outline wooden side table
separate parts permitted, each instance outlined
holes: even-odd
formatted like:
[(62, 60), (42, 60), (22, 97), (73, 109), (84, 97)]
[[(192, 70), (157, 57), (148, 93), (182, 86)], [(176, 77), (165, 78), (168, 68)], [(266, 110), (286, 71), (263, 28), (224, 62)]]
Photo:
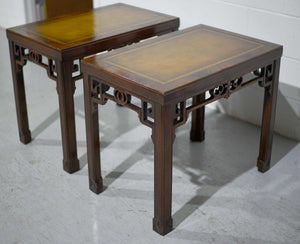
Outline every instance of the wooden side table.
[(75, 81), (82, 78), (82, 74), (79, 65), (74, 63), (77, 60), (95, 53), (120, 47), (154, 36), (171, 32), (177, 30), (179, 26), (179, 18), (123, 4), (115, 4), (108, 6), (95, 9), (89, 12), (65, 16), (7, 29), (7, 37), (9, 41), (10, 54), (16, 106), (20, 141), (25, 144), (31, 142), (31, 134), (29, 128), (23, 76), (23, 67), (28, 60), (46, 69), (48, 75), (52, 80), (56, 81), (59, 100), (63, 153), (63, 169), (71, 174), (79, 169), (79, 164), (77, 153), (75, 123), (73, 94), (75, 90)]
[[(164, 235), (172, 230), (171, 204), (172, 192), (172, 145), (175, 138), (175, 129), (187, 121), (188, 115), (192, 111), (191, 140), (204, 140), (204, 106), (221, 98), (228, 98), (231, 94), (257, 82), (265, 89), (264, 108), (261, 132), (260, 149), (257, 164), (259, 171), (264, 172), (270, 168), (271, 148), (277, 95), (280, 60), (282, 53), (282, 46), (202, 25), (200, 25), (181, 31), (172, 33), (149, 41), (113, 51), (107, 54), (90, 57), (82, 61), (82, 69), (84, 76), (85, 113), (86, 119), (89, 177), (90, 189), (97, 194), (103, 190), (100, 168), (99, 133), (98, 118), (98, 104), (103, 105), (109, 100), (125, 106), (137, 112), (141, 122), (152, 129), (152, 138), (154, 145), (154, 210), (153, 229), (160, 234)], [(132, 95), (142, 102), (137, 104), (131, 102)], [(193, 97), (192, 105), (188, 105), (186, 101)]]

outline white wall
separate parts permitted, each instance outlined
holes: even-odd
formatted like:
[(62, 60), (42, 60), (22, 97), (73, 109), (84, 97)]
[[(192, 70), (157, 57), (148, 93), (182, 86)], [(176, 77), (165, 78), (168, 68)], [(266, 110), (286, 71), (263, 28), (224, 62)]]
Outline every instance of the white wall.
[(24, 24), (26, 20), (25, 19), (24, 1), (22, 0), (0, 0), (0, 27), (2, 27), (6, 28), (18, 25)]
[[(195, 0), (153, 0), (149, 1), (133, 0), (124, 0), (122, 2), (162, 12), (180, 17), (181, 21), (180, 28), (184, 28), (199, 24), (205, 24), (236, 32), (283, 45), (284, 49), (280, 74), (280, 82), (275, 130), (279, 133), (294, 139), (300, 140), (300, 0)], [(259, 125), (261, 120), (263, 92), (262, 88), (252, 87), (244, 90), (246, 92), (234, 94), (231, 99), (223, 100), (216, 105), (221, 111), (250, 122)], [(117, 0), (94, 0), (95, 7), (120, 2)]]

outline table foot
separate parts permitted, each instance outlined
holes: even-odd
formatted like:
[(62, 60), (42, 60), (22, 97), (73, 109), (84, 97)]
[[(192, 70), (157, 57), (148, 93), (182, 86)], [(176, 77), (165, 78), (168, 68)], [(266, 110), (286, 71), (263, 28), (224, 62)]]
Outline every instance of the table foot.
[(63, 160), (63, 168), (66, 172), (70, 173), (70, 174), (75, 172), (79, 170), (80, 168), (79, 161), (76, 157), (76, 159), (68, 160)]
[(257, 162), (258, 171), (259, 171), (263, 173), (269, 170), (270, 168), (270, 162), (266, 162), (262, 160), (261, 161), (258, 157)]
[(20, 141), (24, 144), (29, 144), (27, 143), (31, 142), (31, 133), (29, 129), (27, 132), (19, 135)]
[(205, 132), (204, 130), (199, 132), (200, 131), (197, 131), (191, 130), (190, 136), (190, 140), (194, 142), (200, 142), (204, 141), (205, 137)]
[(171, 218), (166, 221), (163, 224), (159, 219), (153, 218), (153, 230), (159, 234), (161, 235), (165, 235), (172, 231), (173, 229), (173, 219)]
[(90, 190), (96, 194), (98, 194), (102, 192), (104, 188), (103, 185), (102, 178), (100, 182), (96, 182), (91, 180), (89, 180), (89, 186)]

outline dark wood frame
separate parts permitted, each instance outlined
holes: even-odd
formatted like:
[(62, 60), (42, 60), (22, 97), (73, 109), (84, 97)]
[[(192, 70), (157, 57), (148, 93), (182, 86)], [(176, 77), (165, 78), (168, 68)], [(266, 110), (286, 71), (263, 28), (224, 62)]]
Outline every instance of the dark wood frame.
[[(171, 94), (158, 94), (136, 83), (128, 82), (125, 78), (110, 73), (98, 68), (87, 61), (82, 60), (82, 68), (84, 76), (84, 89), (87, 143), (88, 152), (89, 186), (91, 190), (97, 194), (103, 190), (103, 184), (101, 174), (98, 114), (98, 105), (103, 105), (109, 100), (129, 108), (137, 112), (141, 123), (152, 129), (152, 138), (154, 145), (154, 208), (153, 229), (163, 236), (172, 230), (172, 219), (171, 215), (172, 197), (172, 147), (175, 137), (175, 129), (187, 122), (188, 114), (192, 111), (192, 118), (190, 138), (193, 141), (204, 141), (204, 106), (221, 98), (228, 98), (234, 92), (256, 83), (265, 89), (259, 155), (257, 161), (258, 170), (265, 173), (270, 167), (273, 131), (274, 126), (280, 64), (280, 60), (282, 53), (282, 46), (274, 46), (273, 50), (239, 64), (206, 77), (200, 81), (179, 88)], [(132, 95), (141, 100), (141, 106), (131, 103)], [(193, 97), (192, 105), (187, 105), (186, 100)], [(110, 88), (114, 89), (113, 93), (109, 93)], [(204, 97), (206, 92), (209, 97)]]
[[(179, 26), (179, 18), (169, 16), (170, 18), (159, 23), (136, 29), (134, 31), (126, 32), (106, 38), (97, 40), (88, 40), (70, 48), (61, 49), (42, 43), (37, 42), (33, 39), (19, 34), (17, 30), (22, 30), (26, 25), (11, 29), (7, 29), (7, 37), (9, 41), (9, 46), (12, 74), (16, 108), (20, 141), (25, 144), (31, 142), (31, 133), (29, 127), (23, 72), (23, 68), (28, 60), (46, 69), (49, 78), (56, 82), (59, 101), (62, 140), (63, 154), (63, 167), (66, 172), (72, 173), (79, 170), (79, 162), (77, 154), (76, 132), (75, 126), (74, 100), (73, 96), (75, 89), (75, 81), (82, 78), (82, 74), (78, 65), (74, 63), (75, 61), (96, 53), (121, 47), (155, 36), (161, 35), (178, 30)], [(75, 71), (79, 75), (73, 75)]]

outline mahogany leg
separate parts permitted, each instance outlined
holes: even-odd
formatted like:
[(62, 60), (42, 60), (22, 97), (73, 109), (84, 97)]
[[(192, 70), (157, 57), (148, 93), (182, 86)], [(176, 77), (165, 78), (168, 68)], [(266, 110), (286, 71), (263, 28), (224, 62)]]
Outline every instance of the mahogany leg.
[(172, 196), (172, 151), (174, 136), (174, 129), (173, 122), (175, 107), (172, 105), (164, 105), (156, 104), (154, 108), (154, 115), (155, 121), (153, 131), (154, 153), (154, 207), (153, 230), (157, 232), (162, 235), (166, 234), (172, 230), (173, 226), (171, 214)]
[(73, 68), (73, 61), (69, 61), (61, 62), (56, 61), (57, 83), (57, 90), (59, 98), (60, 119), (61, 123), (62, 142), (63, 152), (63, 167), (66, 172), (71, 173), (78, 171), (80, 169), (79, 165), (79, 161), (77, 155), (76, 134), (75, 123), (74, 102), (73, 95), (75, 88), (74, 82), (72, 78)]
[(260, 145), (259, 154), (257, 162), (257, 167), (260, 172), (266, 172), (270, 167), (271, 154), (272, 148), (273, 134), (273, 130), (275, 121), (276, 105), (278, 89), (278, 84), (280, 64), (280, 58), (274, 62), (273, 75), (271, 85), (265, 87), (263, 114), (261, 132)]
[(87, 148), (88, 164), (89, 182), (89, 186), (90, 190), (97, 194), (103, 191), (103, 181), (101, 175), (100, 152), (99, 128), (98, 113), (98, 104), (94, 103), (91, 98), (90, 93), (91, 95), (91, 86), (90, 82), (92, 82), (85, 74), (84, 79), (84, 92), (85, 114), (86, 128)]
[[(205, 106), (202, 107), (192, 112), (192, 118), (190, 136), (190, 140), (193, 141), (203, 141), (205, 138), (204, 122), (205, 116)], [(205, 93), (203, 93), (194, 97), (193, 98), (193, 104), (199, 104), (199, 103), (204, 101), (205, 99)]]
[(23, 73), (23, 66), (18, 64), (16, 64), (16, 59), (14, 49), (14, 43), (11, 41), (9, 41), (9, 45), (11, 64), (12, 75), (14, 91), (16, 110), (18, 124), (19, 134), (20, 141), (25, 144), (29, 143), (31, 140), (31, 133), (29, 129), (28, 117), (25, 91)]

